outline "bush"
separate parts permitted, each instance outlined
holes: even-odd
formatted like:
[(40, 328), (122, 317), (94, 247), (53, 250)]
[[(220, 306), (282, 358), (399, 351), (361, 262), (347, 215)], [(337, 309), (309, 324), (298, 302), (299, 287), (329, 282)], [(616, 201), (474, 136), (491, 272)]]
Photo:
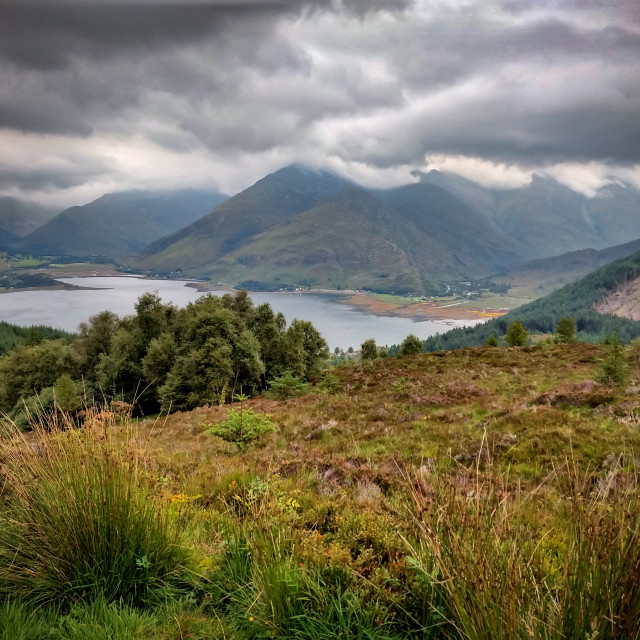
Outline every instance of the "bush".
[(596, 380), (601, 383), (611, 386), (622, 386), (627, 382), (629, 374), (629, 365), (626, 358), (623, 347), (617, 334), (612, 335), (607, 338), (609, 345), (609, 352), (606, 358), (599, 361), (599, 366), (596, 375)]
[(527, 342), (529, 334), (525, 329), (521, 322), (517, 321), (510, 324), (507, 330), (506, 337), (507, 344), (511, 347), (518, 346), (524, 346)]
[(270, 383), (269, 395), (278, 400), (283, 400), (304, 395), (308, 390), (309, 384), (304, 382), (299, 378), (294, 376), (289, 370), (282, 375), (276, 378)]
[(486, 346), (492, 347), (496, 347), (500, 345), (494, 333), (492, 333), (487, 339), (484, 344)]
[(576, 322), (574, 318), (568, 317), (563, 317), (559, 322), (556, 329), (557, 342), (562, 343), (570, 343), (575, 342), (576, 332)]
[(366, 339), (361, 345), (361, 358), (362, 362), (372, 360), (378, 357), (378, 353), (375, 341), (374, 339)]
[(211, 435), (219, 437), (225, 441), (235, 444), (239, 450), (245, 450), (262, 436), (266, 431), (274, 431), (275, 427), (268, 415), (257, 412), (250, 408), (244, 409), (244, 402), (248, 397), (240, 393), (235, 398), (241, 403), (238, 412), (234, 409), (229, 410), (226, 421), (216, 424), (204, 423), (205, 432)]
[(144, 482), (141, 454), (117, 443), (105, 428), (97, 438), (91, 429), (76, 431), (70, 423), (41, 423), (35, 429), (37, 440), (27, 440), (16, 427), (8, 437), (0, 440), (0, 455), (3, 461), (3, 525), (0, 529), (0, 595), (21, 597), (36, 604), (66, 605), (85, 599), (104, 598), (106, 602), (142, 603), (148, 599), (154, 590), (181, 577), (187, 560), (187, 553), (180, 545), (180, 538), (163, 507)]
[(409, 334), (402, 343), (400, 347), (399, 354), (400, 356), (413, 355), (417, 355), (422, 353), (423, 345), (422, 341), (418, 337), (413, 334)]

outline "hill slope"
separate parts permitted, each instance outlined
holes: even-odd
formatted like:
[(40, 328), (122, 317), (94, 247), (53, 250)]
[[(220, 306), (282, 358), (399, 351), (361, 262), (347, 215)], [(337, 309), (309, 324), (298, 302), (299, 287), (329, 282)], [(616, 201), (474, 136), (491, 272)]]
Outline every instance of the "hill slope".
[(451, 277), (452, 272), (460, 277), (463, 271), (454, 254), (425, 233), (415, 225), (362, 189), (352, 188), (345, 190), (333, 199), (296, 216), (289, 221), (257, 236), (249, 243), (213, 264), (208, 274), (218, 279), (239, 282), (244, 286), (266, 286), (291, 284), (338, 289), (364, 289), (396, 293), (421, 292), (431, 289), (426, 274), (433, 278)]
[(34, 203), (6, 196), (0, 196), (0, 228), (14, 236), (23, 237), (36, 230), (54, 217), (57, 213), (55, 210), (42, 207)]
[[(430, 237), (442, 245), (448, 248), (449, 252), (457, 257), (458, 271), (463, 271), (467, 277), (479, 277), (487, 275), (507, 265), (512, 266), (523, 261), (517, 245), (510, 236), (504, 233), (492, 222), (441, 187), (425, 183), (417, 183), (378, 193), (381, 199)], [(448, 265), (443, 265), (444, 272)]]
[(88, 204), (67, 209), (46, 224), (24, 238), (24, 249), (33, 253), (77, 256), (100, 255), (115, 258), (138, 253), (153, 241), (196, 220), (225, 198), (220, 193), (194, 190), (181, 190), (168, 192), (153, 192), (137, 191), (107, 194)]
[(576, 320), (577, 329), (585, 340), (601, 340), (609, 333), (618, 333), (624, 342), (640, 335), (640, 322), (597, 312), (596, 306), (605, 298), (615, 292), (628, 282), (640, 277), (640, 251), (626, 258), (608, 264), (580, 279), (544, 297), (522, 306), (501, 317), (473, 327), (462, 329), (455, 329), (444, 334), (428, 338), (425, 342), (425, 349), (429, 351), (478, 345), (482, 345), (492, 333), (498, 336), (504, 335), (510, 322), (519, 321), (530, 331), (546, 333), (554, 333), (561, 317), (569, 316)]
[(143, 253), (137, 263), (141, 268), (159, 271), (174, 271), (179, 269), (194, 275), (200, 275), (207, 272), (214, 261), (245, 244), (256, 235), (290, 219), (295, 215), (325, 202), (350, 185), (349, 181), (327, 172), (318, 172), (293, 164), (263, 178), (252, 186), (224, 202), (207, 215), (181, 230), (152, 243)]
[(500, 283), (510, 284), (510, 295), (537, 298), (552, 292), (565, 285), (578, 279), (615, 260), (625, 258), (640, 250), (640, 239), (634, 241), (600, 250), (590, 249), (569, 252), (548, 258), (535, 260), (505, 272), (497, 274), (491, 276), (491, 280)]

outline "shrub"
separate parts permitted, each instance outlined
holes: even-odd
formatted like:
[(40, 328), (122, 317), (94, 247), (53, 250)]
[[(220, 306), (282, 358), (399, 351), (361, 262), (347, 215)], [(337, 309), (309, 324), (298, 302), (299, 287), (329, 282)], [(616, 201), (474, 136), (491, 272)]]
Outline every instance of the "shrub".
[(556, 329), (557, 342), (562, 343), (570, 343), (575, 342), (576, 330), (576, 322), (574, 318), (568, 317), (564, 317), (560, 319)]
[(269, 395), (278, 400), (283, 400), (304, 395), (308, 390), (309, 384), (304, 382), (298, 377), (294, 376), (289, 370), (282, 375), (274, 379), (270, 384)]
[(494, 333), (492, 333), (487, 339), (484, 344), (486, 346), (492, 347), (496, 347), (500, 345)]
[(74, 430), (71, 423), (41, 423), (35, 429), (37, 441), (27, 440), (16, 427), (0, 443), (0, 455), (3, 461), (4, 504), (0, 532), (0, 595), (21, 597), (37, 604), (50, 603), (65, 605), (84, 599), (93, 600), (101, 596), (108, 602), (143, 603), (158, 588), (182, 577), (188, 553), (180, 546), (180, 538), (166, 511), (144, 482), (141, 454), (136, 450), (118, 444), (105, 428), (98, 438), (91, 429)]
[(216, 424), (204, 423), (205, 432), (211, 435), (219, 437), (225, 441), (235, 444), (239, 450), (245, 450), (262, 436), (266, 431), (274, 431), (275, 427), (268, 415), (257, 412), (250, 408), (244, 409), (244, 401), (249, 398), (243, 394), (239, 394), (234, 397), (240, 402), (239, 410), (232, 409), (228, 412), (226, 421)]
[(507, 343), (510, 347), (519, 346), (524, 346), (527, 342), (529, 334), (525, 329), (521, 322), (517, 321), (510, 324), (507, 329), (506, 338)]
[(372, 360), (378, 357), (378, 353), (375, 341), (374, 339), (366, 339), (361, 345), (361, 358), (362, 362)]
[(422, 341), (418, 337), (413, 334), (409, 334), (402, 343), (400, 347), (399, 354), (400, 356), (413, 355), (417, 355), (422, 353), (423, 345)]
[(608, 355), (603, 359), (599, 361), (599, 366), (596, 375), (596, 380), (601, 383), (611, 386), (621, 386), (625, 384), (628, 379), (629, 371), (629, 365), (626, 358), (623, 347), (617, 334), (608, 337), (609, 351)]

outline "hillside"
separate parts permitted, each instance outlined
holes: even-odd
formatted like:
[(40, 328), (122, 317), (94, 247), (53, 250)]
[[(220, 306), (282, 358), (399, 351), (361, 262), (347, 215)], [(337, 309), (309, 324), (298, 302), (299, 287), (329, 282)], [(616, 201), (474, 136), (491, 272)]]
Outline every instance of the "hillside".
[(501, 317), (477, 326), (463, 329), (454, 329), (444, 334), (431, 337), (425, 341), (425, 350), (429, 351), (478, 345), (482, 345), (490, 335), (503, 336), (511, 322), (520, 321), (530, 332), (553, 333), (562, 317), (568, 316), (575, 319), (581, 339), (590, 340), (603, 340), (607, 334), (617, 333), (624, 343), (640, 335), (640, 322), (612, 315), (598, 313), (595, 308), (603, 299), (612, 294), (627, 283), (640, 277), (640, 251), (626, 258), (610, 263), (546, 296), (518, 308)]
[(44, 208), (33, 203), (6, 196), (0, 196), (0, 250), (13, 252), (19, 250), (22, 242), (21, 238), (27, 235), (41, 226), (54, 217), (56, 212)]
[(482, 277), (506, 266), (512, 266), (522, 261), (522, 256), (517, 245), (511, 237), (503, 232), (493, 223), (441, 187), (421, 182), (378, 193), (381, 199), (430, 237), (448, 249), (450, 253), (456, 257), (456, 264), (444, 264), (442, 271), (463, 272), (465, 277)]
[(640, 239), (600, 250), (586, 249), (570, 252), (548, 258), (535, 260), (507, 271), (492, 275), (490, 279), (494, 282), (510, 285), (509, 295), (526, 298), (537, 298), (545, 295), (613, 261), (627, 257), (640, 250)]
[(351, 183), (331, 173), (314, 171), (298, 165), (291, 165), (263, 178), (252, 186), (224, 202), (207, 215), (181, 230), (151, 244), (135, 263), (141, 268), (162, 272), (181, 270), (192, 275), (199, 275), (209, 270), (215, 261), (243, 245), (256, 235), (285, 222), (297, 214), (310, 209), (332, 198)]
[(588, 248), (599, 249), (625, 243), (631, 239), (640, 238), (640, 191), (631, 185), (618, 182), (603, 186), (591, 198), (576, 192), (549, 177), (534, 175), (530, 184), (514, 189), (491, 189), (456, 174), (434, 170), (427, 173), (414, 172), (421, 182), (440, 186), (472, 208), (482, 213), (518, 244), (523, 259), (537, 259)]
[(88, 204), (67, 209), (23, 239), (23, 251), (43, 255), (91, 256), (95, 255), (119, 258), (138, 253), (155, 240), (190, 223), (204, 215), (226, 197), (216, 192), (189, 190), (154, 192), (136, 191), (107, 194)]
[(423, 293), (432, 288), (427, 278), (463, 277), (464, 269), (456, 255), (407, 219), (362, 189), (351, 188), (343, 191), (333, 199), (296, 216), (287, 223), (258, 235), (249, 243), (216, 262), (206, 273), (216, 280), (239, 282), (244, 286), (252, 283), (266, 287), (290, 284), (337, 289), (363, 289), (396, 293), (418, 292)]
[[(530, 184), (518, 189), (491, 190), (463, 177), (436, 171), (414, 174), (420, 181), (393, 189), (367, 189), (379, 202), (371, 210), (386, 205), (388, 218), (397, 213), (395, 223), (383, 230), (373, 218), (367, 227), (360, 212), (338, 221), (334, 199), (341, 191), (356, 186), (334, 174), (293, 165), (270, 174), (192, 224), (151, 244), (132, 264), (141, 269), (158, 273), (180, 272), (248, 287), (273, 289), (288, 286), (370, 288), (377, 291), (422, 293), (434, 290), (435, 281), (475, 280), (508, 270), (511, 277), (522, 280), (537, 295), (587, 272), (589, 265), (598, 266), (624, 253), (572, 256), (542, 265), (528, 265), (520, 272), (509, 271), (525, 262), (568, 252), (607, 247), (613, 238), (640, 236), (640, 230), (633, 213), (640, 199), (638, 191), (628, 185), (608, 185), (590, 199), (547, 177), (534, 176)], [(340, 228), (339, 235), (322, 227), (321, 215), (326, 215)], [(411, 234), (403, 239), (387, 230), (394, 227)], [(373, 262), (360, 257), (368, 250), (375, 254)], [(575, 270), (564, 274), (566, 265)], [(586, 266), (573, 265), (576, 260)]]
[(181, 270), (185, 273), (256, 288), (275, 288), (294, 285), (339, 288), (363, 288), (394, 293), (423, 293), (433, 289), (431, 282), (484, 276), (521, 261), (517, 245), (488, 219), (439, 187), (427, 184), (414, 184), (388, 191), (348, 191), (353, 186), (334, 175), (293, 166), (270, 175), (218, 207), (207, 216), (179, 232), (162, 239), (148, 247), (136, 262), (141, 268), (159, 271)]
[(23, 237), (36, 230), (57, 215), (57, 211), (40, 206), (34, 203), (6, 196), (0, 196), (0, 229), (13, 235), (19, 237)]
[[(4, 511), (13, 521), (39, 524), (0, 532), (0, 586), (11, 594), (0, 615), (0, 621), (15, 637), (192, 639), (373, 640), (466, 640), (496, 638), (597, 638), (634, 638), (640, 618), (637, 584), (640, 556), (639, 486), (635, 453), (640, 445), (635, 391), (604, 387), (592, 381), (604, 347), (578, 344), (515, 349), (473, 349), (411, 357), (378, 359), (364, 365), (340, 367), (297, 397), (280, 400), (265, 395), (228, 406), (213, 406), (133, 423), (107, 411), (87, 414), (84, 427), (37, 431), (2, 441)], [(206, 433), (234, 415), (252, 423), (269, 416), (269, 429), (247, 446)]]

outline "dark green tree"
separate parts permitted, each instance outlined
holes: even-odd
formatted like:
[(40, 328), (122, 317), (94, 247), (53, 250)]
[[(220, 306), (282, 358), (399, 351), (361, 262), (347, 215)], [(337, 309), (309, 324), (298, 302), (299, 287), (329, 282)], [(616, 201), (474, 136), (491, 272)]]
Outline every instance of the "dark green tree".
[(376, 344), (374, 339), (366, 339), (361, 345), (361, 358), (362, 362), (373, 360), (378, 357), (378, 352)]
[(413, 334), (409, 334), (404, 340), (400, 346), (399, 355), (402, 356), (413, 355), (417, 355), (422, 353), (423, 343), (418, 337)]
[(607, 339), (609, 350), (607, 356), (599, 361), (599, 365), (596, 374), (596, 380), (601, 383), (610, 386), (623, 386), (628, 381), (629, 373), (629, 364), (626, 357), (623, 346), (617, 334), (614, 334)]
[(574, 318), (566, 316), (561, 318), (556, 329), (556, 340), (560, 343), (571, 343), (575, 342), (576, 336), (576, 322)]
[(487, 339), (483, 345), (491, 347), (495, 347), (499, 346), (499, 342), (494, 333), (492, 333)]
[(524, 346), (527, 342), (529, 335), (520, 321), (515, 321), (508, 326), (506, 336), (506, 341), (509, 347)]

